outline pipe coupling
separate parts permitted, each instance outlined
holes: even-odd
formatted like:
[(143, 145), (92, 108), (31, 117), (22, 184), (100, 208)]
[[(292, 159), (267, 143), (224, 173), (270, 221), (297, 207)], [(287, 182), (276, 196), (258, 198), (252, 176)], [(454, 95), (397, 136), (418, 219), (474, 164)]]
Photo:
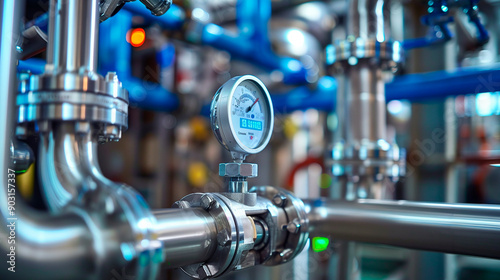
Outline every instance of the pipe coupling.
[(115, 141), (120, 140), (122, 131), (128, 128), (128, 91), (124, 89), (115, 72), (109, 72), (105, 78), (95, 73), (86, 73), (82, 74), (67, 72), (68, 73), (34, 75), (22, 81), (17, 98), (17, 105), (18, 113), (17, 118), (18, 126), (15, 134), (20, 137), (25, 137), (31, 134), (49, 131), (53, 122), (72, 121), (76, 123), (80, 132), (92, 131), (97, 132), (100, 142)]
[(343, 67), (345, 63), (352, 66), (357, 64), (360, 59), (368, 59), (388, 69), (393, 68), (404, 61), (404, 51), (401, 43), (397, 41), (388, 41), (380, 42), (375, 39), (370, 39), (356, 38), (351, 35), (348, 39), (339, 41), (326, 47), (326, 62), (328, 66), (338, 66)]
[(397, 181), (399, 177), (405, 175), (405, 171), (406, 153), (404, 149), (400, 149), (396, 144), (391, 144), (381, 138), (376, 142), (371, 142), (356, 146), (346, 145), (342, 142), (336, 143), (330, 150), (325, 163), (332, 171), (332, 175), (337, 176), (350, 175), (369, 176), (376, 182), (381, 180), (387, 177), (392, 179), (392, 181)]
[[(174, 207), (183, 208), (200, 207), (206, 210), (213, 218), (216, 224), (217, 247), (212, 255), (207, 261), (182, 267), (183, 272), (194, 278), (204, 279), (222, 276), (230, 271), (237, 270), (261, 264), (268, 265), (275, 265), (287, 262), (294, 258), (304, 247), (308, 238), (308, 227), (304, 205), (301, 200), (296, 198), (289, 192), (269, 186), (252, 188), (251, 194), (257, 195), (255, 204), (242, 203), (230, 193), (200, 193), (190, 194), (174, 204)], [(278, 195), (283, 198), (277, 204), (273, 198)]]

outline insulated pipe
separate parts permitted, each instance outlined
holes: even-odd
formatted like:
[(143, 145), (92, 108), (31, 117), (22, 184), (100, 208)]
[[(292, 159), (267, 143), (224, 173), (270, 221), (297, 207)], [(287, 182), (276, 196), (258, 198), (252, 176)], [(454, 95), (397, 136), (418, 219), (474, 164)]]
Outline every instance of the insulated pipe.
[(168, 267), (172, 268), (206, 261), (212, 256), (217, 246), (217, 234), (215, 221), (209, 213), (201, 208), (190, 208), (186, 209), (170, 209), (158, 210), (153, 212), (158, 222), (153, 227), (154, 234), (158, 236), (158, 240), (162, 242), (162, 248), (165, 259), (164, 264)]
[(377, 243), (414, 249), (436, 251), (446, 253), (461, 254), (500, 259), (500, 206), (494, 205), (448, 204), (398, 201), (362, 200), (355, 202), (323, 200), (318, 199), (305, 201), (310, 233), (314, 236), (329, 235), (334, 238), (371, 243)]
[(63, 72), (95, 72), (97, 69), (97, 56), (99, 24), (99, 0), (51, 0), (50, 5), (49, 35), (48, 54), (47, 60), (48, 64), (53, 64), (53, 71), (56, 73)]

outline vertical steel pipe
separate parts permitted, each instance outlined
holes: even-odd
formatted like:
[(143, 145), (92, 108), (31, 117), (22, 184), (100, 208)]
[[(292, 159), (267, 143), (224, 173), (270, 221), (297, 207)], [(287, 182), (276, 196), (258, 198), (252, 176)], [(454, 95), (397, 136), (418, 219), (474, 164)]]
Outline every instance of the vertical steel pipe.
[[(35, 277), (39, 279), (77, 279), (88, 278), (87, 271), (92, 267), (93, 259), (93, 249), (90, 240), (91, 235), (84, 221), (73, 213), (55, 218), (51, 216), (29, 211), (20, 200), (16, 200), (15, 211), (8, 210), (8, 168), (10, 164), (9, 147), (12, 135), (17, 84), (15, 67), (16, 61), (15, 42), (19, 33), (19, 24), (24, 5), (24, 0), (0, 0), (1, 9), (0, 74), (0, 117), (0, 207), (2, 226), (0, 230), (0, 248), (3, 264), (0, 270), (0, 279), (29, 279)], [(14, 273), (6, 269), (12, 265)], [(13, 223), (12, 230), (8, 226)], [(14, 260), (11, 264), (6, 262)], [(15, 197), (20, 199), (20, 195)]]
[(97, 62), (99, 11), (99, 0), (51, 0), (50, 5), (49, 35), (48, 54), (47, 62), (53, 65), (55, 73), (64, 72), (78, 72), (82, 73), (89, 72), (95, 72), (97, 68)]
[(312, 236), (327, 235), (339, 239), (398, 246), (407, 248), (457, 254), (461, 254), (500, 259), (500, 205), (481, 205), (425, 203), (400, 201), (360, 200), (356, 202), (321, 200), (310, 200), (305, 202), (309, 223), (309, 229)]
[(349, 143), (359, 143), (363, 141), (375, 142), (380, 139), (388, 140), (386, 130), (386, 109), (384, 84), (381, 68), (361, 60), (358, 65), (348, 68), (346, 77), (344, 97), (347, 103), (348, 116), (345, 117), (349, 120), (343, 126), (345, 129), (345, 140)]
[[(343, 90), (338, 91), (340, 101), (337, 107), (337, 112), (343, 112), (344, 116), (339, 116), (342, 120), (342, 138), (351, 144), (367, 141), (375, 142), (380, 139), (388, 140), (386, 132), (385, 91), (381, 65), (368, 61), (353, 59), (356, 61), (348, 61), (349, 65), (345, 68)], [(347, 40), (361, 40), (374, 39), (378, 42), (384, 42), (390, 39), (390, 0), (352, 0), (349, 6), (347, 28)]]

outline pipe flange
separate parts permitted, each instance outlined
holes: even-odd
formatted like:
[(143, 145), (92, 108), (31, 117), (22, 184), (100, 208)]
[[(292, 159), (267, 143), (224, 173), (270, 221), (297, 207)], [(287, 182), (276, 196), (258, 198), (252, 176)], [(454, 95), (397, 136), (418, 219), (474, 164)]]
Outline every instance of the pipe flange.
[(188, 265), (181, 268), (185, 273), (194, 278), (199, 279), (203, 279), (217, 277), (223, 274), (232, 267), (231, 265), (238, 249), (239, 239), (236, 222), (231, 211), (227, 205), (223, 196), (211, 193), (194, 193), (184, 197), (173, 206), (176, 207), (182, 207), (182, 205), (189, 205), (189, 207), (201, 207), (207, 211), (216, 221), (217, 237), (218, 243), (214, 253), (210, 259), (203, 263)]
[(284, 244), (272, 252), (272, 256), (263, 263), (266, 265), (277, 265), (290, 261), (302, 251), (308, 240), (309, 235), (308, 230), (308, 222), (304, 204), (301, 200), (295, 197), (292, 193), (280, 188), (269, 186), (260, 186), (258, 187), (254, 187), (249, 191), (256, 193), (259, 197), (263, 197), (273, 202), (275, 206), (282, 209), (286, 214), (286, 221), (282, 224), (278, 224), (279, 228), (286, 236)]
[(401, 43), (397, 41), (388, 41), (380, 42), (375, 39), (349, 38), (347, 40), (343, 40), (327, 46), (325, 51), (326, 53), (326, 61), (327, 65), (332, 65), (339, 62), (346, 62), (351, 65), (355, 65), (359, 59), (374, 59), (381, 62), (391, 62), (396, 64), (404, 61), (404, 51)]
[(400, 177), (405, 175), (405, 168), (406, 154), (404, 149), (400, 149), (397, 145), (389, 143), (381, 138), (378, 142), (372, 142), (354, 146), (346, 146), (341, 142), (336, 143), (330, 150), (325, 163), (334, 176), (354, 175), (363, 176), (371, 176), (375, 182), (381, 181), (387, 177), (396, 182)]
[(102, 141), (116, 140), (120, 139), (122, 131), (128, 128), (128, 93), (122, 86), (114, 72), (109, 72), (104, 78), (96, 74), (91, 76), (68, 73), (53, 75), (46, 74), (37, 76), (33, 76), (21, 83), (20, 92), (17, 98), (18, 116), (17, 120), (19, 125), (16, 133), (20, 136), (25, 136), (32, 133), (38, 133), (45, 122), (64, 121), (87, 122), (98, 126), (97, 134)]

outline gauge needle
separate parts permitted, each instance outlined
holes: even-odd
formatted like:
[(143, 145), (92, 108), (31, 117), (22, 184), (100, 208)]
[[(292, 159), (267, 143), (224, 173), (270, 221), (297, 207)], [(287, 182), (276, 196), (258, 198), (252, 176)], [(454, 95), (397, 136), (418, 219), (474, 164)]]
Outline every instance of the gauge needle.
[(257, 98), (252, 105), (247, 108), (246, 110), (247, 114), (259, 100), (259, 98)]

